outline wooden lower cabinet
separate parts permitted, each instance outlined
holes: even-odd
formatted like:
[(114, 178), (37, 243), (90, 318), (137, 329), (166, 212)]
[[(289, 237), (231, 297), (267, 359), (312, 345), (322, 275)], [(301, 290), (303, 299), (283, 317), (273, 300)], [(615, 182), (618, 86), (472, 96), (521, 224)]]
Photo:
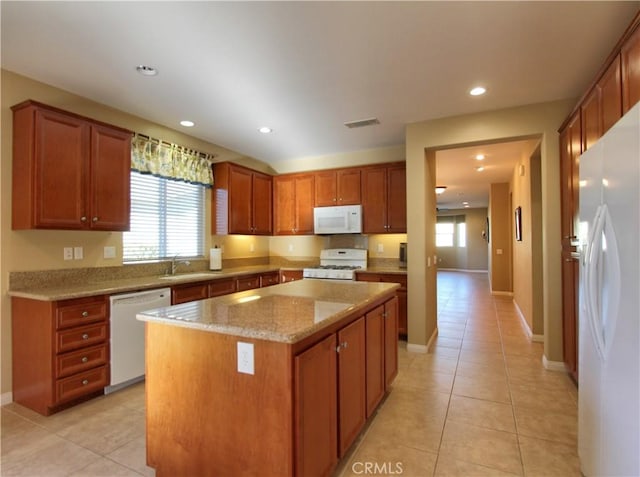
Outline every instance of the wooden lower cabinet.
[(280, 270), (280, 283), (284, 283), (292, 281), (301, 280), (303, 279), (303, 270)]
[(563, 316), (563, 354), (565, 366), (568, 372), (577, 383), (578, 380), (578, 294), (579, 282), (578, 278), (579, 270), (579, 255), (575, 252), (562, 251), (562, 264)]
[(49, 415), (67, 407), (75, 402), (101, 394), (110, 381), (109, 352), (109, 303), (107, 295), (57, 301), (43, 301), (12, 297), (12, 350), (13, 378), (12, 389), (14, 401), (43, 415)]
[(337, 366), (337, 336), (333, 334), (314, 346), (295, 357), (295, 401), (297, 405), (295, 409), (296, 445), (295, 474), (302, 477), (329, 476), (338, 462), (337, 423), (337, 384), (336, 380)]
[[(374, 367), (384, 366), (384, 378), (379, 378), (386, 392), (397, 370), (396, 296), (388, 296), (321, 332), (317, 338), (313, 335), (296, 344), (280, 343), (213, 333), (147, 321), (147, 374), (146, 387), (148, 407), (146, 411), (147, 425), (147, 464), (155, 468), (157, 477), (179, 475), (268, 475), (310, 477), (331, 476), (365, 425), (367, 410), (367, 360), (377, 357)], [(239, 341), (252, 343), (254, 347), (255, 373), (250, 375), (237, 372), (236, 354)], [(372, 316), (372, 326), (376, 326), (375, 338), (367, 342), (367, 316)], [(255, 439), (248, 448), (247, 438)], [(375, 343), (384, 349), (373, 349)], [(177, 396), (174, 389), (183, 390)]]
[(260, 287), (265, 287), (274, 285), (279, 284), (280, 280), (280, 275), (278, 271), (266, 273), (260, 275)]
[(171, 303), (174, 305), (208, 298), (209, 296), (208, 283), (198, 283), (196, 284), (173, 285), (171, 293), (172, 297)]
[(385, 362), (385, 307), (382, 305), (367, 313), (365, 317), (366, 323), (366, 418), (370, 417), (384, 396), (385, 390), (385, 372), (384, 368)]
[(357, 271), (356, 276), (357, 281), (396, 283), (400, 284), (400, 288), (397, 290), (398, 304), (398, 335), (402, 337), (406, 337), (408, 330), (407, 320), (408, 314), (408, 302), (407, 291), (408, 279), (406, 274), (390, 273), (358, 272)]
[(339, 437), (338, 442), (339, 456), (343, 457), (361, 430), (366, 420), (366, 360), (365, 337), (365, 319), (361, 317), (338, 332), (338, 373)]

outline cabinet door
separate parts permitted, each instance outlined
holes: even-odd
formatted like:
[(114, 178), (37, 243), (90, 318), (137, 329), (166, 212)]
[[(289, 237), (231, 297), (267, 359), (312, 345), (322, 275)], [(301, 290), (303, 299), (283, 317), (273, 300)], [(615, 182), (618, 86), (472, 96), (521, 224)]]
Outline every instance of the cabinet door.
[(303, 280), (303, 270), (280, 270), (280, 283), (286, 283), (292, 281)]
[(253, 178), (253, 203), (252, 207), (253, 225), (253, 234), (260, 235), (271, 235), (272, 231), (272, 177), (265, 174), (254, 173)]
[(230, 166), (228, 180), (228, 200), (229, 214), (228, 218), (229, 226), (229, 233), (234, 234), (253, 234), (252, 226), (252, 174), (250, 170)]
[(295, 180), (295, 192), (296, 196), (295, 203), (295, 234), (300, 235), (311, 235), (314, 231), (313, 215), (314, 199), (314, 190), (315, 178), (313, 174), (299, 175)]
[(88, 123), (80, 119), (45, 110), (36, 110), (35, 153), (34, 225), (39, 228), (80, 229), (84, 227), (87, 217), (86, 207), (88, 163), (90, 148), (89, 140), (90, 128)]
[(382, 305), (372, 310), (365, 315), (366, 331), (366, 418), (371, 416), (384, 395), (385, 387), (385, 356), (384, 352), (385, 348), (385, 321), (384, 317), (385, 307)]
[(598, 87), (600, 90), (602, 121), (602, 134), (606, 133), (622, 116), (622, 94), (621, 75), (620, 56), (618, 55), (604, 74), (602, 78), (598, 83)]
[(395, 297), (384, 304), (384, 373), (385, 389), (388, 389), (398, 373), (398, 325), (399, 303), (398, 297)]
[(561, 191), (561, 221), (562, 247), (571, 247), (572, 242), (576, 240), (576, 234), (578, 218), (579, 170), (579, 157), (581, 153), (581, 139), (580, 114), (577, 112), (560, 135)]
[(295, 429), (296, 450), (295, 475), (302, 477), (329, 476), (337, 463), (337, 413), (336, 360), (336, 335), (334, 334), (295, 357)]
[(406, 166), (398, 166), (388, 168), (387, 198), (388, 206), (387, 219), (387, 232), (392, 233), (406, 233), (407, 228), (406, 211)]
[(563, 351), (565, 366), (567, 370), (577, 382), (578, 376), (578, 331), (577, 327), (578, 285), (579, 261), (571, 252), (563, 251), (562, 256), (562, 276), (563, 306), (562, 310), (563, 316)]
[(236, 282), (236, 290), (239, 292), (259, 288), (260, 286), (260, 275), (254, 275), (238, 278)]
[(365, 347), (365, 321), (363, 317), (338, 331), (338, 344), (339, 348), (338, 361), (339, 442), (339, 457), (343, 457), (359, 433), (366, 420), (366, 391), (365, 376), (366, 372), (365, 365), (366, 354)]
[(351, 168), (336, 171), (337, 193), (337, 201), (338, 205), (359, 205), (361, 202), (361, 173), (360, 169), (356, 169)]
[(631, 36), (622, 47), (621, 51), (622, 85), (622, 98), (623, 114), (633, 107), (640, 99), (640, 28), (636, 28), (635, 32)]
[(596, 85), (585, 99), (581, 108), (582, 121), (582, 150), (585, 151), (595, 143), (602, 135), (601, 111), (600, 106), (600, 90)]
[(332, 206), (337, 205), (337, 179), (335, 171), (324, 171), (315, 173), (315, 206)]
[(274, 179), (274, 233), (277, 235), (289, 235), (294, 234), (296, 224), (295, 221), (295, 176), (282, 176)]
[(193, 301), (205, 299), (209, 297), (208, 286), (206, 283), (200, 283), (191, 285), (189, 284), (172, 287), (172, 305)]
[(386, 192), (386, 168), (372, 168), (370, 169), (363, 169), (361, 175), (363, 219), (363, 234), (376, 233), (385, 233), (387, 221)]
[(277, 272), (271, 272), (262, 274), (260, 277), (260, 287), (265, 287), (275, 285), (279, 283), (279, 272), (275, 271)]
[(91, 127), (91, 155), (89, 196), (91, 205), (89, 212), (90, 228), (97, 230), (124, 231), (129, 230), (130, 198), (131, 134), (96, 125)]
[(408, 333), (408, 296), (407, 291), (397, 290), (398, 304), (398, 335), (406, 337)]

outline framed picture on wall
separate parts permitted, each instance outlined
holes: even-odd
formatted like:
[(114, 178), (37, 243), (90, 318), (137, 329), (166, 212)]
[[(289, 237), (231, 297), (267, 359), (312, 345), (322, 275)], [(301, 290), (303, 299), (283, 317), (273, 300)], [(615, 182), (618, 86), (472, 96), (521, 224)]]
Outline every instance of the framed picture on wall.
[(515, 232), (516, 240), (518, 241), (522, 241), (522, 227), (521, 208), (519, 205), (515, 210)]

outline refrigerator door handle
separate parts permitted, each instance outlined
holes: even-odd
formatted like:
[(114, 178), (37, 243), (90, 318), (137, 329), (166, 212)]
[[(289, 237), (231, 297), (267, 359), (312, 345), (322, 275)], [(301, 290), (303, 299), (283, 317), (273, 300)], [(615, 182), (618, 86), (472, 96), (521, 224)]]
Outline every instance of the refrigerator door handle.
[(601, 300), (601, 327), (604, 359), (606, 359), (609, 355), (615, 331), (620, 301), (621, 285), (621, 270), (616, 235), (613, 226), (613, 221), (609, 212), (607, 205), (603, 205), (601, 234), (603, 243), (601, 259), (598, 264), (598, 275), (600, 280)]
[(585, 302), (589, 327), (594, 342), (594, 346), (601, 361), (605, 360), (602, 326), (602, 319), (600, 306), (601, 300), (601, 282), (599, 275), (599, 264), (602, 251), (603, 206), (599, 206), (594, 217), (592, 230), (590, 231), (585, 258), (585, 284), (586, 298)]

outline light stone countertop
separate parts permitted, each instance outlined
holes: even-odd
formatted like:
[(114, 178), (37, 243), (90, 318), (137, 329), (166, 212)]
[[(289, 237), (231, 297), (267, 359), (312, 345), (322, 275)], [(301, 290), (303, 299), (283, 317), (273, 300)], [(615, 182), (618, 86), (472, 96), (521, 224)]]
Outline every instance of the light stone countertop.
[(309, 336), (394, 291), (400, 285), (393, 283), (361, 282), (305, 279), (253, 290), (146, 311), (137, 315), (139, 320), (155, 323), (161, 323), (236, 336), (285, 343), (295, 343)]
[(180, 284), (194, 283), (217, 279), (243, 276), (276, 271), (281, 268), (268, 265), (253, 266), (225, 269), (221, 271), (203, 271), (191, 273), (177, 274), (169, 279), (158, 276), (152, 276), (132, 278), (124, 278), (104, 281), (88, 282), (76, 284), (60, 284), (9, 290), (8, 294), (13, 297), (19, 297), (43, 301), (54, 301), (102, 295), (109, 295), (128, 292), (169, 287)]
[(392, 274), (407, 275), (407, 267), (402, 268), (398, 266), (368, 266), (367, 269), (361, 270), (357, 270), (356, 273), (359, 274), (371, 273), (374, 274)]

